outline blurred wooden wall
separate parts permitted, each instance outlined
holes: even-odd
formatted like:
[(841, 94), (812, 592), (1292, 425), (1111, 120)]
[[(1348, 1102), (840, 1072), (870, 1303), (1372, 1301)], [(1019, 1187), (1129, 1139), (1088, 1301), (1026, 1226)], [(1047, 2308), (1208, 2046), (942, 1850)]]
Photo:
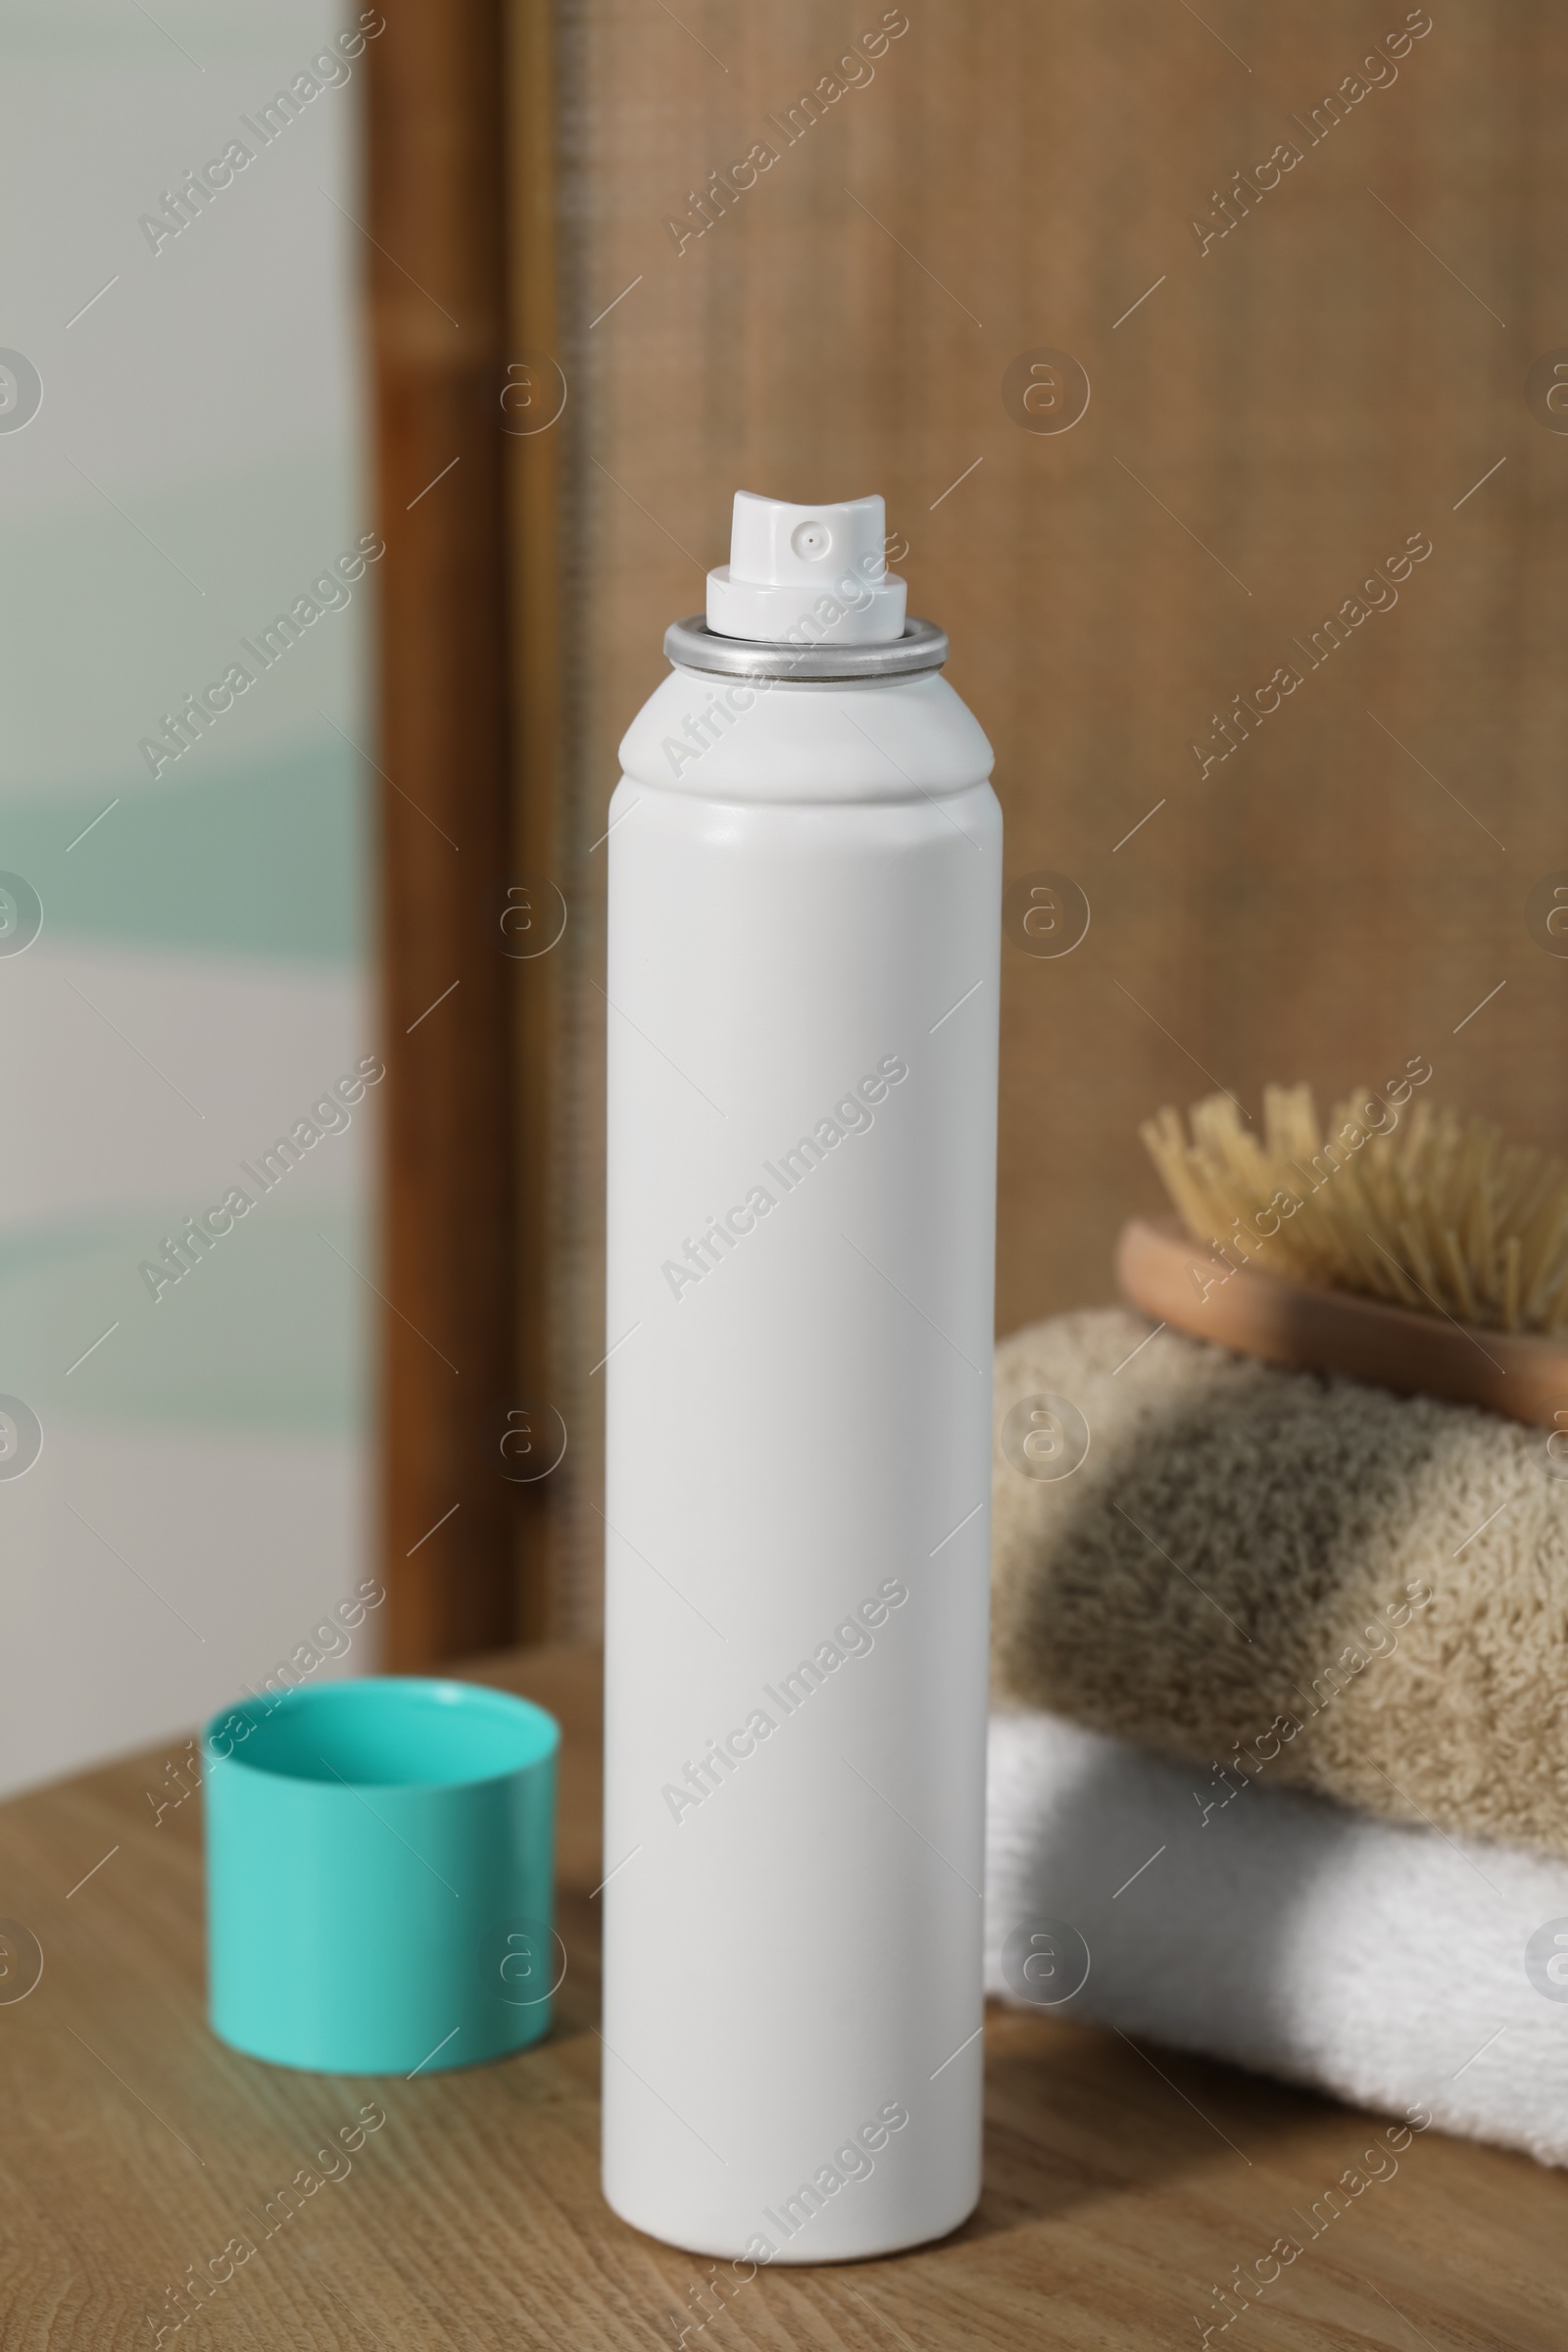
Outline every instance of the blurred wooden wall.
[(389, 1597), (385, 1662), (404, 1672), (512, 1641), (519, 1629), (516, 1493), (492, 1468), (489, 1416), (514, 1387), (518, 1162), (512, 1084), (513, 970), (495, 948), (493, 893), (511, 866), (517, 761), (507, 682), (509, 552), (501, 513), (504, 438), (496, 426), (496, 387), (512, 295), (503, 194), (512, 128), (502, 102), (500, 22), (485, 0), (409, 0), (368, 49), (368, 165), (363, 202), (376, 417), (376, 512), (381, 534), (378, 792), (381, 1042), (386, 1062), (379, 1281), (381, 1553)]
[[(1152, 1109), (1225, 1086), (1254, 1114), (1266, 1079), (1309, 1077), (1327, 1094), (1429, 1056), (1435, 1097), (1491, 1112), (1525, 1139), (1564, 1140), (1567, 967), (1526, 928), (1531, 886), (1568, 863), (1563, 789), (1568, 453), (1527, 372), (1568, 339), (1568, 259), (1563, 244), (1568, 25), (1541, 0), (1484, 11), (1336, 0), (1266, 10), (1235, 0), (1008, 0), (760, 6), (736, 0), (575, 0), (555, 18), (561, 308), (553, 347), (571, 395), (557, 435), (563, 564), (559, 758), (524, 780), (570, 911), (544, 1046), (527, 1081), (554, 1104), (548, 1177), (530, 1213), (549, 1388), (572, 1434), (551, 1507), (557, 1623), (591, 1627), (598, 1561), (603, 836), (619, 734), (662, 673), (664, 623), (701, 606), (705, 567), (723, 559), (735, 487), (805, 501), (884, 491), (915, 611), (952, 631), (951, 676), (994, 740), (1010, 878), (1047, 868), (1072, 876), (1093, 907), (1083, 944), (1055, 960), (1005, 952), (998, 1326), (1106, 1298), (1118, 1222), (1158, 1198), (1136, 1130)], [(1067, 353), (1089, 376), (1089, 409), (1068, 431), (1034, 431), (1003, 380), (1042, 348)], [(1432, 548), (1326, 658), (1311, 665), (1312, 633), (1415, 535)], [(1212, 722), (1287, 665), (1302, 680), (1228, 758)], [(694, 200), (761, 142), (778, 158), (744, 190), (710, 197), (705, 233)], [(790, 141), (787, 115), (812, 90), (822, 115)]]

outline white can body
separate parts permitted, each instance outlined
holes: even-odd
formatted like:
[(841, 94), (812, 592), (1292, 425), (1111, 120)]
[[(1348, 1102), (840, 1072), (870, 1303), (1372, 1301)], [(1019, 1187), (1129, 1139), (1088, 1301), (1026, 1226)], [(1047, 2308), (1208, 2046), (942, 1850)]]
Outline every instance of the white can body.
[[(985, 735), (945, 680), (743, 686), (675, 669), (629, 731), (612, 812), (609, 939), (607, 1600), (604, 2183), (612, 2207), (654, 2236), (737, 2265), (866, 2257), (944, 2234), (972, 2211), (980, 2189), (983, 1864), (1001, 827)], [(682, 729), (728, 697), (700, 758)]]

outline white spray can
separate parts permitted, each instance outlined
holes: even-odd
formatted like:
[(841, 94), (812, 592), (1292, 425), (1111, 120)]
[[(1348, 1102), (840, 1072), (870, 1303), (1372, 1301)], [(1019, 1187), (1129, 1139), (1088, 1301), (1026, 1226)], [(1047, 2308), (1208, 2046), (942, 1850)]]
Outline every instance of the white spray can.
[(867, 2257), (945, 2234), (972, 2211), (980, 2188), (983, 1863), (1001, 831), (986, 736), (939, 672), (947, 638), (905, 613), (905, 584), (887, 573), (882, 498), (802, 508), (740, 493), (729, 564), (710, 573), (707, 614), (673, 625), (664, 644), (674, 667), (629, 728), (610, 824), (609, 1000), (604, 2188), (617, 2214), (652, 2235), (729, 2263), (727, 2293), (763, 2264)]

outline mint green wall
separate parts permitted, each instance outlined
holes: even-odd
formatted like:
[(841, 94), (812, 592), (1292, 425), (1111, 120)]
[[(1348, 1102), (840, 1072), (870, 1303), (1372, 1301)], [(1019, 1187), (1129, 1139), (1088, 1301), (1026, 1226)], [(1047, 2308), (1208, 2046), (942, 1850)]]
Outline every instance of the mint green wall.
[[(268, 147), (240, 127), (361, 18), (357, 7), (161, 5), (155, 11), (56, 0), (0, 18), (0, 179), (10, 225), (0, 342), (37, 368), (43, 405), (21, 430), (0, 429), (0, 862), (39, 894), (44, 925), (24, 954), (0, 954), (0, 1395), (23, 1398), (43, 1424), (43, 1453), (24, 1477), (0, 1477), (0, 1790), (176, 1733), (269, 1671), (368, 1570), (366, 1437), (371, 1383), (373, 1090), (188, 1275), (154, 1299), (139, 1269), (182, 1220), (220, 1200), (251, 1161), (377, 1044), (368, 972), (370, 897), (368, 657), (375, 564), (220, 717), (155, 778), (139, 745), (371, 529), (359, 318), (363, 58), (345, 58)], [(165, 192), (240, 136), (254, 158), (177, 236), (147, 233)]]

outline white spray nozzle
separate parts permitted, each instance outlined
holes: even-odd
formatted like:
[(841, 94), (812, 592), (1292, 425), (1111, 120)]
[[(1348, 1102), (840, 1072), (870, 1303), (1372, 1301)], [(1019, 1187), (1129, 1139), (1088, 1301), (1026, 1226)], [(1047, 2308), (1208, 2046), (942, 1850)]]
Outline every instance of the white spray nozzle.
[(891, 642), (904, 635), (906, 584), (886, 570), (884, 501), (879, 494), (818, 507), (792, 505), (742, 491), (735, 494), (730, 563), (708, 573), (707, 621), (717, 634), (760, 641), (828, 642), (844, 645)]

